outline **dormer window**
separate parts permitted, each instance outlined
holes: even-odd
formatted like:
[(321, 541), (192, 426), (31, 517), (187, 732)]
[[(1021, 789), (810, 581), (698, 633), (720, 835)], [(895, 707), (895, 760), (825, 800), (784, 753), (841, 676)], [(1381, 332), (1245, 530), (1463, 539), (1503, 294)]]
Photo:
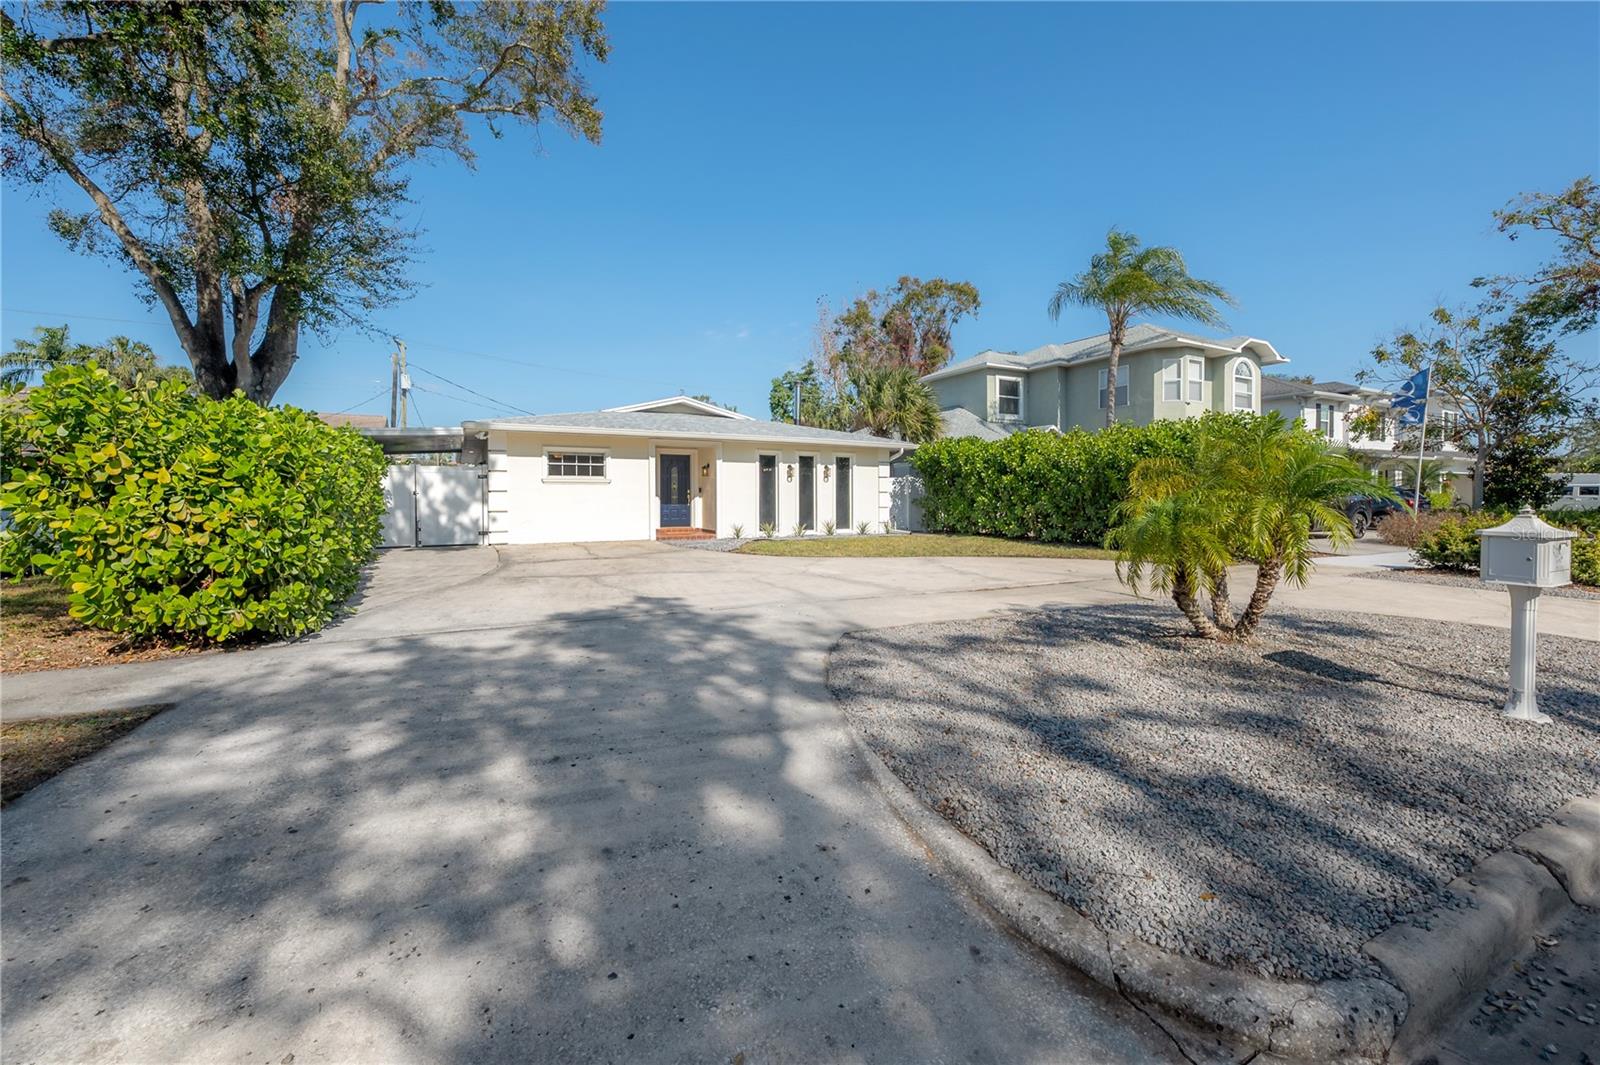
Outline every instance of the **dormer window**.
[(1004, 419), (1020, 419), (1022, 415), (1022, 393), (1023, 383), (1021, 377), (998, 377), (996, 381), (997, 389), (997, 417)]
[(1233, 373), (1232, 409), (1236, 411), (1255, 411), (1255, 391), (1256, 383), (1253, 365), (1247, 360), (1241, 358), (1235, 362)]

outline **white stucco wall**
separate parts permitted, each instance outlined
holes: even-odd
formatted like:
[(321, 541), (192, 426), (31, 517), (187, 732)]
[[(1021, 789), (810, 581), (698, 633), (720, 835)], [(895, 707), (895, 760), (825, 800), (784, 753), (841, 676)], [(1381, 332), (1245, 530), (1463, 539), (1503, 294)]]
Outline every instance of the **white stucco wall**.
[[(659, 520), (656, 455), (668, 452), (690, 452), (694, 528), (712, 528), (719, 537), (731, 537), (736, 523), (747, 537), (759, 534), (758, 458), (765, 453), (778, 456), (778, 534), (790, 534), (799, 514), (799, 455), (816, 457), (816, 531), (827, 521), (839, 522), (839, 533), (853, 532), (854, 521), (870, 520), (873, 532), (881, 532), (890, 516), (888, 451), (879, 448), (815, 447), (738, 442), (652, 440), (638, 437), (563, 436), (555, 433), (491, 430), (489, 441), (489, 543), (511, 544), (653, 539)], [(604, 482), (547, 480), (544, 456), (548, 450), (607, 453), (607, 476)], [(843, 454), (853, 459), (851, 528), (846, 528), (836, 514), (837, 458)]]

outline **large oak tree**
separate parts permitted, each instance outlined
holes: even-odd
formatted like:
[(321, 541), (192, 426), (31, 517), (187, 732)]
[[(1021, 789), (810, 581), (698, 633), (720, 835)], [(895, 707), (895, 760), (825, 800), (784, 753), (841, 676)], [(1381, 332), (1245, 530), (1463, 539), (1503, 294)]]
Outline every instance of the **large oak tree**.
[(123, 261), (141, 276), (146, 294), (163, 308), (194, 368), (198, 388), (216, 398), (240, 390), (260, 404), (269, 403), (297, 360), (301, 331), (368, 325), (373, 312), (412, 291), (406, 268), (417, 235), (404, 220), (408, 164), (423, 157), (452, 157), (472, 166), (469, 136), (476, 123), (498, 137), (506, 127), (551, 124), (593, 143), (600, 139), (602, 116), (582, 74), (585, 61), (605, 61), (608, 47), (598, 2), (407, 3), (401, 4), (244, 2), (117, 4), (69, 1), (10, 5), (0, 15), (0, 117), (5, 133), (4, 169), (10, 178), (49, 184), (64, 176), (83, 193), (85, 210), (57, 207), (50, 227), (72, 246)]

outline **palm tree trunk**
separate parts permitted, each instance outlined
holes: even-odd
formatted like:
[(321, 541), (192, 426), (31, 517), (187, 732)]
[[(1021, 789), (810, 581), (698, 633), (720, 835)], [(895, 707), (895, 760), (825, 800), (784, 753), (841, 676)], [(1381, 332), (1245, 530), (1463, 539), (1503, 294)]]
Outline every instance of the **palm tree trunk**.
[(1109, 324), (1108, 338), (1110, 347), (1107, 368), (1106, 427), (1113, 427), (1116, 423), (1116, 383), (1121, 353), (1124, 341), (1125, 323), (1113, 319)]
[(1237, 619), (1233, 611), (1230, 597), (1227, 571), (1225, 568), (1211, 578), (1211, 595), (1212, 613), (1218, 627), (1227, 632), (1232, 632), (1237, 624)]
[(1174, 572), (1172, 586), (1172, 597), (1175, 603), (1191, 623), (1197, 635), (1207, 639), (1218, 639), (1221, 634), (1217, 628), (1206, 615), (1199, 601), (1195, 598), (1193, 581), (1186, 568), (1179, 566)]
[(1250, 638), (1265, 612), (1282, 574), (1282, 560), (1273, 558), (1259, 564), (1254, 590), (1244, 612), (1233, 629), (1234, 639), (1245, 640)]

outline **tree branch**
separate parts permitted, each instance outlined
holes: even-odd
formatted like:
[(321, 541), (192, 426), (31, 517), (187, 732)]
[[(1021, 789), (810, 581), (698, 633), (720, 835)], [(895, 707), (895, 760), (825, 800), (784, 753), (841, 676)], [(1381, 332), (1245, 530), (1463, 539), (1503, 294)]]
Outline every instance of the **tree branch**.
[(38, 119), (27, 111), (4, 87), (0, 87), (0, 98), (17, 122), (21, 133), (47, 153), (60, 169), (89, 195), (104, 223), (118, 239), (130, 259), (152, 287), (187, 349), (194, 343), (195, 329), (176, 291), (150, 255), (148, 250), (132, 231), (110, 197), (77, 163), (74, 153), (62, 137), (50, 130)]

